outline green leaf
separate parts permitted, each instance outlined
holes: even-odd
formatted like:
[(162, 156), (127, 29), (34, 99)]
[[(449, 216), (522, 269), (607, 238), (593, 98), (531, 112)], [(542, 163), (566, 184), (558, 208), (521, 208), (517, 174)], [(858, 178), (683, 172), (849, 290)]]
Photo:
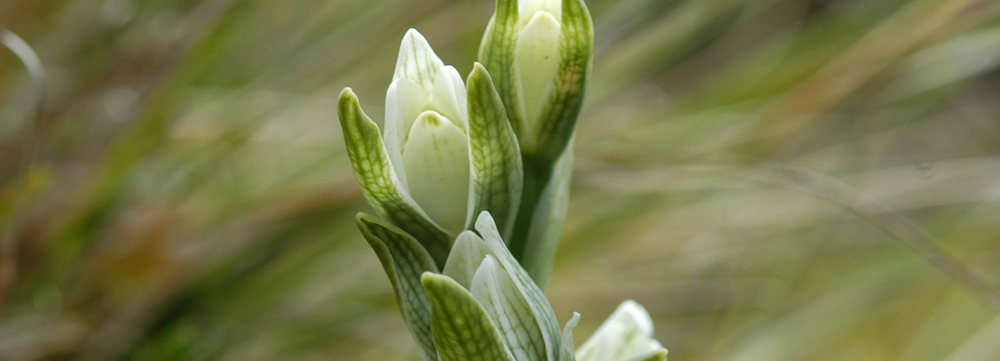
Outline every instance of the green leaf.
[(470, 185), (471, 189), (471, 197), (468, 218), (469, 222), (482, 211), (489, 211), (496, 220), (504, 238), (510, 236), (520, 201), (523, 183), (523, 166), (517, 138), (506, 115), (503, 104), (495, 88), (490, 75), (481, 64), (476, 63), (467, 81), (469, 118), (468, 130), (471, 171)]
[(514, 65), (516, 54), (515, 50), (518, 38), (519, 25), (518, 0), (497, 0), (495, 12), (488, 25), (479, 48), (478, 61), (483, 64), (493, 78), (498, 92), (506, 107), (509, 119), (516, 134), (523, 134), (519, 128), (523, 121), (524, 110), (518, 95), (516, 84), (516, 74)]
[(421, 348), (423, 361), (438, 360), (431, 334), (430, 303), (421, 286), (420, 277), (425, 272), (437, 272), (437, 268), (431, 257), (415, 239), (398, 228), (367, 214), (359, 213), (356, 218), (356, 222), (362, 233), (377, 255), (395, 291), (397, 302), (407, 326)]
[(453, 236), (429, 219), (403, 188), (390, 162), (377, 126), (362, 110), (356, 96), (350, 88), (345, 88), (339, 97), (338, 112), (349, 157), (359, 184), (366, 198), (379, 215), (385, 218), (411, 235), (423, 245), (433, 258), (438, 266), (443, 266), (448, 254)]
[(511, 361), (515, 360), (503, 342), (493, 322), (479, 303), (465, 288), (447, 276), (427, 272), (422, 275), (421, 282), (431, 304), (431, 317), (433, 338), (439, 356), (442, 361)]
[(502, 267), (506, 270), (518, 292), (523, 296), (536, 320), (545, 344), (546, 360), (558, 360), (561, 337), (556, 319), (550, 304), (538, 286), (534, 283), (526, 271), (517, 262), (501, 239), (495, 223), (488, 212), (482, 212), (476, 222), (476, 229), (490, 248)]
[(450, 277), (467, 289), (471, 289), (471, 285), (473, 277), (487, 255), (493, 254), (492, 252), (482, 239), (474, 233), (470, 231), (465, 231), (458, 236), (454, 244), (444, 267), (443, 274)]
[(521, 361), (546, 361), (546, 345), (544, 341), (536, 319), (529, 304), (514, 284), (509, 274), (498, 265), (496, 258), (492, 255), (488, 255), (474, 275), (470, 291), (474, 297), (479, 301), (496, 325), (515, 359)]
[(553, 91), (549, 94), (537, 123), (538, 129), (527, 133), (537, 134), (537, 148), (533, 152), (541, 158), (553, 161), (563, 154), (572, 136), (578, 116), (582, 107), (585, 90), (591, 73), (594, 42), (594, 38), (592, 18), (583, 0), (562, 0), (562, 17), (561, 21), (562, 33), (560, 41), (561, 57), (558, 76)]
[(572, 317), (565, 325), (563, 329), (560, 361), (575, 361), (575, 350), (572, 331), (577, 325), (580, 319), (580, 314), (575, 312), (574, 312)]
[(568, 205), (574, 158), (572, 140), (565, 152), (557, 161), (547, 184), (540, 195), (532, 217), (527, 236), (524, 242), (521, 263), (525, 269), (540, 288), (544, 288), (546, 284), (550, 274), (562, 227), (565, 221)]

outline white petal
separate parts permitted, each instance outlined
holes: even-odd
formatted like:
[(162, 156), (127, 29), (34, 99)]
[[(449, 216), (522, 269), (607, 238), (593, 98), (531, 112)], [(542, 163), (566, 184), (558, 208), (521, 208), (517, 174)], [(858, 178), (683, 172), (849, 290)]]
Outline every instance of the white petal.
[(487, 255), (493, 254), (483, 239), (471, 231), (463, 231), (456, 239), (446, 261), (442, 274), (450, 277), (467, 289), (471, 288), (472, 279), (478, 269)]
[(542, 11), (550, 13), (557, 19), (561, 19), (561, 0), (520, 0), (518, 3), (518, 9), (520, 24), (523, 27), (531, 18), (537, 11)]
[(407, 32), (402, 40), (394, 74), (393, 80), (405, 78), (410, 80), (424, 88), (426, 92), (430, 93), (437, 71), (445, 65), (436, 54), (423, 36), (416, 30), (411, 28)]
[(384, 143), (391, 162), (404, 188), (407, 189), (407, 179), (404, 165), (402, 159), (402, 147), (415, 118), (428, 106), (428, 97), (423, 88), (408, 79), (403, 78), (393, 81), (390, 85), (386, 94), (384, 134)]
[(413, 123), (420, 114), (429, 108), (430, 104), (430, 98), (423, 88), (409, 79), (401, 78), (392, 82), (387, 92), (386, 101), (386, 117), (385, 122), (386, 132), (385, 139), (389, 138), (389, 128), (393, 127), (397, 129), (395, 136), (400, 145), (404, 143), (408, 135)]
[(641, 305), (631, 300), (622, 303), (612, 314), (578, 350), (576, 355), (578, 361), (619, 360), (626, 360), (662, 349), (662, 345), (652, 338), (653, 334), (653, 323), (648, 313)]
[(518, 40), (515, 71), (519, 82), (526, 119), (523, 129), (533, 135), (536, 120), (541, 106), (555, 86), (555, 79), (558, 75), (558, 68), (560, 61), (560, 24), (552, 14), (545, 12), (536, 12), (527, 25), (521, 32)]
[(424, 111), (414, 122), (402, 151), (410, 194), (431, 219), (448, 231), (459, 233), (464, 227), (468, 202), (470, 176), (468, 142), (466, 134), (448, 119), (433, 111)]
[(465, 130), (467, 123), (467, 98), (466, 89), (457, 70), (451, 66), (445, 66), (438, 70), (434, 81), (433, 90), (430, 97), (430, 103), (436, 110), (449, 119), (454, 121), (459, 128)]

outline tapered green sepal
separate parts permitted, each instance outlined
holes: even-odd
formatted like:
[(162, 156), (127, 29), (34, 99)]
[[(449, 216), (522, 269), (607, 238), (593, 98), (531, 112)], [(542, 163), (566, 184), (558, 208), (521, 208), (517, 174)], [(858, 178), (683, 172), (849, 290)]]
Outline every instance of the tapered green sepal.
[(363, 235), (377, 255), (393, 287), (398, 305), (409, 330), (421, 348), (421, 356), (426, 361), (438, 360), (431, 333), (430, 310), (430, 303), (421, 285), (420, 277), (425, 272), (437, 272), (437, 268), (432, 258), (415, 239), (398, 228), (367, 214), (359, 213), (356, 218), (356, 222)]
[(419, 241), (435, 261), (438, 267), (442, 267), (447, 257), (453, 236), (429, 219), (403, 188), (390, 162), (377, 125), (363, 112), (356, 96), (350, 88), (345, 88), (339, 97), (338, 112), (345, 139), (347, 151), (359, 184), (366, 198), (380, 216), (384, 217)]
[(518, 0), (496, 0), (495, 13), (488, 24), (479, 49), (478, 60), (489, 72), (492, 77), (498, 92), (507, 110), (508, 117), (516, 133), (520, 135), (522, 131), (523, 115), (523, 105), (518, 94), (516, 74), (514, 67), (516, 59), (516, 49), (519, 29), (518, 22)]
[(523, 168), (518, 142), (499, 95), (489, 74), (481, 64), (476, 63), (467, 81), (469, 119), (468, 124), (469, 147), (471, 168), (470, 187), (469, 226), (476, 215), (483, 211), (490, 211), (502, 232), (503, 237), (509, 237), (514, 223), (521, 197), (523, 182)]
[(496, 327), (484, 309), (471, 293), (449, 277), (428, 272), (422, 275), (421, 281), (431, 304), (431, 319), (433, 339), (439, 356), (442, 361), (516, 361), (503, 342)]

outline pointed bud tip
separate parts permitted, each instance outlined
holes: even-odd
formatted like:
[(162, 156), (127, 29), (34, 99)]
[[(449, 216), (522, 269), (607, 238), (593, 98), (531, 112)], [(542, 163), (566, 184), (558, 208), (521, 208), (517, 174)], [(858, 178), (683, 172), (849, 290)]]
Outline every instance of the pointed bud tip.
[(425, 290), (436, 289), (440, 289), (445, 284), (449, 282), (455, 282), (449, 277), (444, 275), (426, 271), (421, 274), (420, 278), (421, 284)]
[(348, 105), (354, 104), (358, 104), (359, 102), (357, 95), (353, 91), (351, 87), (345, 87), (340, 94), (338, 98), (338, 102), (341, 108)]
[(580, 313), (576, 312), (573, 312), (571, 318), (566, 323), (564, 327), (565, 330), (570, 330), (576, 327), (580, 321), (581, 317)]
[(338, 101), (338, 117), (341, 124), (344, 128), (346, 132), (349, 128), (353, 129), (362, 125), (363, 119), (367, 119), (367, 116), (361, 108), (360, 103), (358, 98), (351, 88), (348, 87), (343, 90), (340, 95)]
[(474, 239), (477, 238), (481, 238), (474, 231), (470, 230), (463, 230), (456, 238), (456, 242), (458, 242), (458, 240), (466, 238), (470, 238)]
[(492, 225), (493, 228), (495, 228), (495, 223), (489, 211), (484, 210), (479, 214), (475, 223), (475, 228), (481, 233), (484, 231), (483, 228)]
[(409, 28), (404, 35), (404, 39), (406, 39), (412, 37), (423, 37), (422, 35), (417, 29), (413, 28)]
[[(424, 124), (432, 126), (437, 126), (442, 125), (446, 123), (452, 123), (450, 119), (433, 110), (426, 110), (421, 112), (418, 116), (414, 121), (413, 125), (420, 125)], [(414, 128), (411, 128), (411, 132), (415, 132)]]
[(481, 82), (487, 82), (492, 85), (493, 84), (491, 76), (486, 68), (479, 62), (475, 62), (472, 70), (469, 75), (467, 79), (467, 88), (471, 91)]
[(362, 212), (358, 212), (355, 217), (355, 222), (359, 228), (370, 229), (371, 225), (378, 222), (378, 218), (370, 214)]
[(482, 72), (486, 72), (484, 73), (488, 74), (488, 71), (486, 69), (480, 62), (476, 61), (474, 64), (473, 73)]
[(425, 36), (422, 35), (417, 29), (413, 28), (409, 28), (406, 32), (401, 42), (405, 47), (405, 44), (415, 43), (424, 48), (429, 49), (433, 52)]
[(651, 358), (651, 360), (660, 361), (666, 361), (668, 354), (668, 350), (666, 349), (661, 349), (657, 351), (656, 351)]

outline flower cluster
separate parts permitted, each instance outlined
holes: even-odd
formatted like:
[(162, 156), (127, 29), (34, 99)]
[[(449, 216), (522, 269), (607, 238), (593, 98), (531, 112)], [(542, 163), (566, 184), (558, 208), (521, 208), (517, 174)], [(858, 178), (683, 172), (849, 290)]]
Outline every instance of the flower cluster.
[(479, 60), (464, 82), (455, 67), (444, 64), (421, 34), (411, 28), (403, 38), (391, 84), (386, 92), (384, 134), (366, 114), (350, 87), (341, 92), (338, 109), (349, 157), (362, 190), (379, 217), (362, 213), (357, 216), (358, 227), (375, 252), (391, 282), (404, 320), (420, 347), (422, 359), (448, 361), (594, 361), (665, 360), (666, 352), (652, 337), (652, 323), (644, 308), (627, 300), (577, 352), (570, 332), (580, 318), (577, 313), (561, 329), (543, 290), (565, 215), (572, 167), (572, 137), (590, 69), (593, 45), (592, 20), (582, 0), (499, 0), (480, 47)]
[(470, 360), (499, 361), (664, 361), (667, 352), (652, 336), (652, 322), (644, 309), (633, 301), (625, 301), (578, 351), (574, 351), (572, 332), (580, 317), (577, 313), (566, 323), (561, 332), (551, 306), (540, 289), (513, 257), (502, 240), (493, 218), (485, 210), (477, 218), (473, 231), (464, 231), (458, 235), (443, 268), (438, 268), (430, 255), (417, 240), (400, 229), (378, 218), (364, 214), (358, 214), (357, 223), (364, 236), (375, 251), (396, 293), (398, 303), (408, 327), (420, 346), (423, 360), (459, 361)]

